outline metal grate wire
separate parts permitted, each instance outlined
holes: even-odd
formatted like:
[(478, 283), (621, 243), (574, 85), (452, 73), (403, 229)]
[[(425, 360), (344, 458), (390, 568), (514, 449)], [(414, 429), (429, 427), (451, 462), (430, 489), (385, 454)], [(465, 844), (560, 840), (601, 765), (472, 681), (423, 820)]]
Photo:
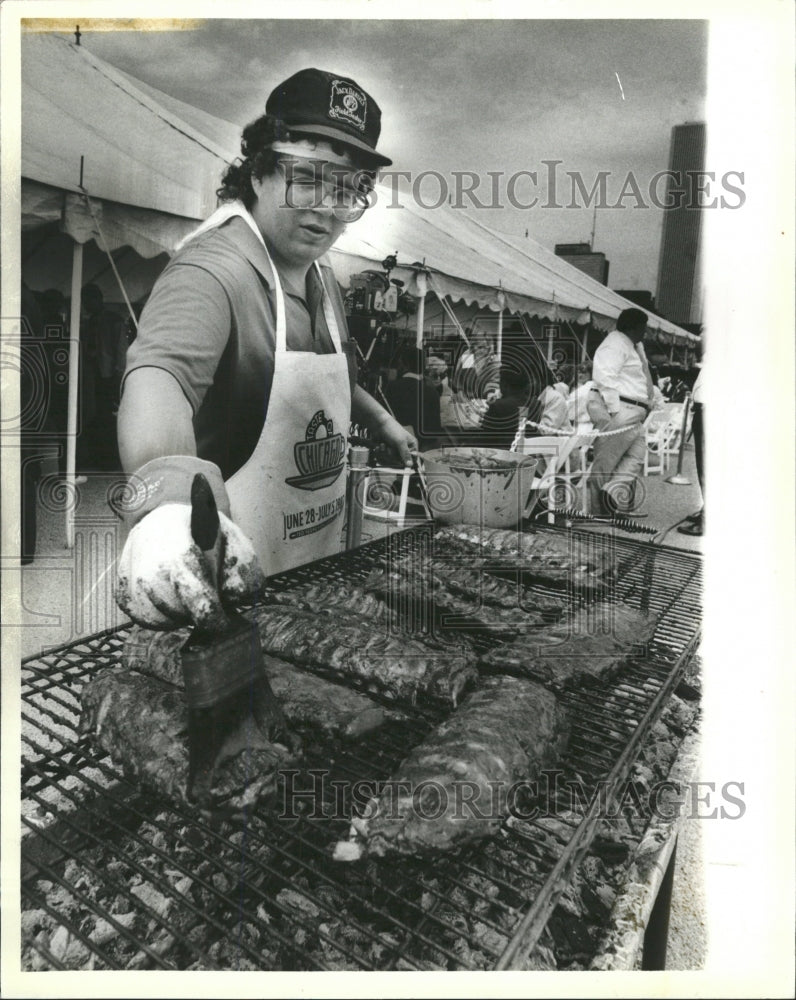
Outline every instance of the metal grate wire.
[[(330, 861), (330, 847), (348, 831), (349, 798), (341, 816), (335, 782), (382, 781), (445, 713), (436, 705), (401, 706), (408, 715), (351, 744), (319, 740), (310, 744), (306, 767), (292, 779), (305, 794), (290, 820), (252, 811), (242, 820), (214, 823), (142, 790), (77, 734), (80, 687), (100, 667), (120, 663), (126, 629), (103, 632), (23, 662), (23, 810), (22, 881), (24, 962), (35, 968), (290, 969), (478, 969), (516, 966), (528, 954), (594, 834), (595, 821), (585, 806), (557, 816), (506, 822), (495, 839), (428, 862), (405, 858), (341, 865)], [(651, 611), (659, 621), (654, 639), (607, 687), (565, 695), (576, 721), (561, 771), (563, 780), (578, 780), (588, 790), (629, 770), (635, 750), (675, 685), (698, 638), (702, 561), (690, 553), (573, 531), (575, 545), (611, 544), (622, 567), (618, 585), (608, 596)], [(387, 561), (429, 541), (422, 527), (292, 571), (268, 581), (275, 591), (321, 581), (353, 584)], [(70, 947), (53, 951), (53, 924), (70, 932)], [(484, 649), (496, 640), (475, 632), (467, 640)], [(529, 595), (556, 592), (537, 585)]]

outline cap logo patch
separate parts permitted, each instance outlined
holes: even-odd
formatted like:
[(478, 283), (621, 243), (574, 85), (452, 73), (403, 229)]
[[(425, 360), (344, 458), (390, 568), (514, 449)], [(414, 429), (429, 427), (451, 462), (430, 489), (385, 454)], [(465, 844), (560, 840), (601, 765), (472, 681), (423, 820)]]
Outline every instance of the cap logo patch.
[(364, 132), (366, 126), (367, 100), (363, 92), (350, 84), (339, 80), (332, 80), (331, 87), (329, 117), (349, 124)]

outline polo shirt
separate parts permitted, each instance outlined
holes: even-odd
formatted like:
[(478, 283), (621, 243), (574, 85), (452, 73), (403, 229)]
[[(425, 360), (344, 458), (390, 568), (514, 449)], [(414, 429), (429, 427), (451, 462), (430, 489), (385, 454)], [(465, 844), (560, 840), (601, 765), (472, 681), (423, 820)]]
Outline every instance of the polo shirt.
[[(128, 351), (125, 378), (136, 368), (155, 367), (167, 371), (176, 379), (191, 406), (198, 457), (218, 464), (225, 480), (244, 465), (253, 452), (266, 420), (274, 367), (276, 308), (272, 269), (256, 235), (242, 218), (235, 217), (195, 238), (174, 256), (158, 279), (140, 317), (138, 335)], [(314, 266), (308, 273), (304, 297), (282, 280), (287, 324), (286, 349), (324, 354), (335, 352), (324, 315), (321, 289)], [(334, 273), (325, 257), (318, 260), (335, 313), (353, 394), (357, 372), (354, 343), (349, 340), (343, 301)]]

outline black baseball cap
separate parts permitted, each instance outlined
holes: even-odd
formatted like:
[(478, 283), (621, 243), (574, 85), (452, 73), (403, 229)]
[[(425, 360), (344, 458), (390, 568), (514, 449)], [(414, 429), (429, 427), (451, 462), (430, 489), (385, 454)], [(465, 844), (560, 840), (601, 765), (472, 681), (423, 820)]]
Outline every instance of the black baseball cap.
[(309, 68), (298, 72), (276, 87), (267, 99), (265, 112), (285, 123), (293, 133), (310, 134), (332, 139), (367, 154), (375, 166), (386, 166), (392, 163), (390, 159), (376, 152), (376, 145), (381, 129), (381, 111), (375, 100), (350, 78), (313, 68)]

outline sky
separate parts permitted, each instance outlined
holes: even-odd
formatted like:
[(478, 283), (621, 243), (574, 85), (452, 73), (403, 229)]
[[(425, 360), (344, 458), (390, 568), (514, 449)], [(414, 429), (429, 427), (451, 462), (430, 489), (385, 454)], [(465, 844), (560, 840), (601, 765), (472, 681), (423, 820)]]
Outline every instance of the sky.
[[(352, 77), (375, 98), (382, 111), (381, 149), (394, 160), (394, 170), (410, 170), (421, 202), (432, 205), (442, 189), (456, 199), (456, 171), (474, 171), (480, 180), (475, 193), (484, 208), (474, 208), (464, 195), (459, 199), (495, 230), (532, 238), (551, 249), (558, 242), (588, 242), (595, 226), (594, 249), (605, 253), (610, 263), (609, 284), (612, 288), (655, 291), (663, 212), (646, 195), (653, 175), (667, 168), (672, 126), (705, 119), (707, 30), (706, 21), (623, 20), (246, 20), (208, 20), (184, 31), (83, 31), (81, 44), (120, 69), (173, 96), (242, 126), (262, 113), (270, 89), (298, 69), (313, 66)], [(600, 208), (597, 213), (580, 198), (571, 206), (569, 171), (580, 173), (588, 191), (601, 171), (608, 171), (607, 202), (615, 203), (631, 170), (649, 207), (641, 207), (635, 194), (625, 198), (621, 209)], [(524, 209), (511, 204), (508, 181), (514, 174), (513, 201), (526, 206), (536, 195), (538, 205)], [(502, 172), (494, 199), (489, 172)], [(550, 197), (548, 180), (555, 168), (556, 197)], [(561, 161), (554, 169), (544, 161)], [(536, 172), (535, 181), (522, 171)]]

